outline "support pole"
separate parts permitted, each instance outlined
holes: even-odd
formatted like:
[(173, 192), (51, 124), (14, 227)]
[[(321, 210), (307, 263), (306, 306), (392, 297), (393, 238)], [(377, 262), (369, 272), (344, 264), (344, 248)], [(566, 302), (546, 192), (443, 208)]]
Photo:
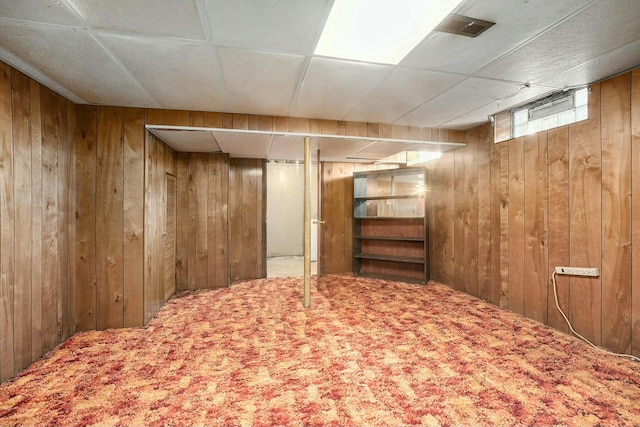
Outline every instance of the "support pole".
[(310, 137), (305, 137), (304, 140), (304, 222), (304, 308), (310, 307), (310, 295), (311, 273), (311, 175), (312, 169), (310, 151)]

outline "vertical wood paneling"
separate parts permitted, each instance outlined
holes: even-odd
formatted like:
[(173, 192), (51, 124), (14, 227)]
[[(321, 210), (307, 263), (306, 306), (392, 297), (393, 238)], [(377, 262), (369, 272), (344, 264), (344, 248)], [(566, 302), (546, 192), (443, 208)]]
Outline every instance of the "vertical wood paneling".
[(143, 239), (144, 227), (144, 198), (140, 196), (144, 194), (144, 159), (145, 131), (144, 127), (145, 113), (143, 109), (127, 108), (124, 111), (124, 177), (123, 200), (123, 227), (124, 237), (123, 248), (124, 264), (123, 268), (124, 322), (124, 327), (141, 327), (144, 323), (143, 301), (144, 259), (144, 243)]
[(602, 345), (617, 352), (631, 352), (631, 294), (632, 290), (631, 277), (631, 148), (630, 113), (631, 80), (629, 73), (601, 82), (601, 106), (602, 162), (602, 305)]
[(442, 236), (438, 233), (442, 228), (440, 222), (443, 187), (441, 181), (441, 160), (434, 160), (429, 164), (430, 179), (428, 195), (430, 200), (428, 212), (427, 225), (429, 232), (431, 233), (429, 241), (430, 265), (430, 279), (437, 281), (444, 282), (442, 269), (444, 262), (440, 245), (442, 245)]
[(263, 186), (263, 175), (264, 161), (259, 159), (231, 159), (229, 177), (229, 194), (235, 197), (229, 197), (230, 256), (230, 272), (232, 281), (252, 279), (263, 277), (265, 270), (265, 244), (262, 225), (264, 221)]
[(123, 210), (124, 206), (123, 201), (123, 109), (114, 107), (99, 107), (98, 113), (97, 161), (96, 180), (96, 217), (97, 239), (96, 244), (98, 300), (98, 329), (123, 327), (123, 321)]
[[(569, 197), (568, 193), (569, 181), (569, 148), (568, 144), (569, 138), (568, 127), (562, 127), (548, 131), (548, 197), (547, 201), (548, 219), (548, 267), (550, 273), (557, 266), (565, 266), (570, 264), (569, 253)], [(554, 328), (567, 332), (568, 328), (556, 306), (551, 282), (549, 286), (547, 303), (548, 309), (548, 324)], [(556, 279), (558, 302), (563, 310), (568, 309), (569, 299), (569, 280), (568, 276), (557, 275)]]
[[(570, 175), (569, 179), (570, 213), (569, 231), (570, 237), (570, 265), (596, 267), (601, 268), (600, 262), (601, 252), (601, 172), (600, 103), (600, 84), (596, 84), (591, 87), (589, 98), (589, 119), (569, 126), (569, 161)], [(598, 345), (601, 343), (601, 278), (588, 278), (570, 277), (570, 290), (569, 317), (577, 331)]]
[(632, 155), (631, 159), (632, 169), (632, 204), (631, 208), (632, 220), (632, 310), (631, 316), (632, 326), (632, 353), (636, 356), (640, 356), (640, 69), (636, 69), (631, 74), (631, 111)]
[(458, 290), (465, 291), (465, 271), (469, 266), (465, 262), (465, 232), (466, 208), (467, 200), (465, 194), (466, 187), (465, 182), (465, 169), (466, 163), (465, 159), (468, 154), (469, 146), (453, 151), (454, 162), (453, 177), (453, 197), (452, 201), (453, 207), (453, 237), (452, 241), (453, 251), (453, 287)]
[(189, 244), (187, 248), (187, 285), (188, 289), (193, 290), (197, 288), (197, 274), (196, 270), (197, 260), (196, 250), (197, 246), (196, 239), (197, 227), (196, 222), (197, 200), (197, 172), (196, 163), (197, 155), (194, 153), (189, 153), (188, 158), (189, 162), (187, 184), (187, 215), (184, 219), (187, 223), (187, 232)]
[(31, 260), (31, 322), (31, 361), (35, 361), (43, 354), (42, 341), (42, 318), (41, 314), (42, 298), (42, 221), (41, 213), (43, 208), (42, 199), (42, 126), (40, 96), (40, 84), (30, 79), (31, 123), (31, 200), (32, 236), (31, 249), (32, 253)]
[(96, 189), (95, 181), (96, 177), (97, 108), (88, 106), (76, 106), (77, 120), (76, 143), (76, 171), (77, 175), (76, 194), (76, 281), (76, 329), (80, 331), (97, 329), (96, 251), (96, 218), (95, 213), (96, 205), (95, 201)]
[(486, 301), (494, 302), (492, 297), (491, 274), (491, 268), (493, 249), (491, 231), (493, 206), (491, 188), (491, 164), (492, 156), (491, 151), (493, 143), (491, 139), (491, 132), (492, 128), (487, 124), (478, 128), (477, 167), (477, 174), (478, 178), (477, 189), (477, 219), (478, 223), (477, 244), (478, 289), (477, 296)]
[(14, 376), (14, 310), (13, 306), (14, 292), (14, 264), (15, 218), (14, 184), (12, 111), (11, 80), (11, 68), (1, 62), (2, 70), (0, 85), (0, 164), (1, 168), (0, 193), (0, 253), (1, 257), (0, 268), (0, 381), (4, 381)]
[(42, 126), (43, 132), (42, 151), (43, 173), (42, 177), (43, 187), (43, 199), (44, 209), (42, 213), (43, 223), (43, 271), (42, 305), (41, 309), (42, 319), (43, 347), (52, 348), (57, 343), (58, 329), (58, 306), (57, 301), (59, 297), (58, 290), (58, 240), (61, 234), (58, 230), (58, 162), (59, 141), (57, 130), (57, 103), (56, 94), (43, 86), (41, 93), (42, 107)]
[(176, 248), (176, 289), (182, 291), (188, 289), (188, 257), (187, 253), (190, 242), (189, 228), (188, 213), (188, 194), (189, 166), (189, 157), (188, 153), (181, 152), (177, 154), (177, 207)]
[[(483, 163), (489, 162), (490, 190), (490, 260), (491, 294), (490, 301), (564, 331), (569, 330), (557, 310), (549, 278), (552, 268), (561, 265), (599, 267), (602, 277), (592, 278), (557, 276), (559, 303), (568, 313), (576, 330), (596, 343), (618, 352), (640, 354), (640, 280), (636, 280), (640, 269), (640, 220), (639, 173), (640, 107), (640, 72), (635, 70), (591, 86), (589, 120), (494, 145), (489, 153), (478, 149), (478, 273), (480, 278), (482, 264), (482, 223), (481, 192)], [(447, 200), (446, 191), (453, 192), (458, 183), (446, 183), (445, 177), (457, 171), (453, 163), (443, 172), (441, 160), (432, 171), (434, 217)], [(440, 228), (445, 221), (432, 220), (432, 248), (445, 249), (452, 246)], [(435, 252), (432, 262), (434, 272), (457, 270), (456, 266), (444, 267), (445, 257)], [(464, 203), (455, 202), (457, 210), (464, 206), (470, 213), (474, 202), (465, 191), (453, 195), (466, 197)], [(445, 190), (435, 190), (441, 174)], [(467, 132), (468, 139), (477, 130)], [(445, 283), (454, 284), (453, 278)]]
[(478, 296), (478, 213), (478, 127), (469, 131), (465, 148), (464, 167), (464, 197), (467, 201), (464, 208), (464, 238), (463, 245), (464, 265), (463, 284), (465, 292), (475, 296)]
[(545, 131), (537, 134), (529, 136), (524, 139), (524, 228), (524, 244), (524, 311), (525, 316), (543, 323), (547, 321), (547, 293), (548, 271), (547, 212), (547, 135)]
[(509, 182), (509, 160), (510, 144), (505, 143), (500, 145), (499, 154), (499, 192), (500, 214), (499, 232), (500, 236), (500, 260), (499, 264), (500, 280), (500, 290), (499, 307), (509, 309), (509, 234), (509, 216), (510, 204), (509, 193), (510, 189)]
[(76, 107), (74, 103), (67, 101), (67, 107), (69, 154), (67, 177), (68, 181), (66, 185), (67, 190), (66, 199), (68, 204), (66, 209), (67, 211), (68, 223), (66, 227), (68, 231), (68, 243), (69, 253), (66, 255), (69, 261), (69, 288), (70, 292), (67, 316), (67, 321), (68, 327), (63, 327), (64, 339), (71, 335), (76, 333), (75, 323), (76, 291), (76, 257), (75, 253), (76, 231), (75, 223), (76, 201), (76, 196), (75, 191), (77, 181), (76, 166), (76, 136), (77, 120)]
[(209, 230), (209, 240), (208, 249), (210, 254), (209, 263), (208, 288), (219, 288), (228, 286), (229, 282), (228, 273), (228, 228), (227, 215), (229, 179), (228, 155), (213, 154), (208, 155), (209, 169), (209, 177), (208, 175), (209, 186), (207, 218)]
[(70, 258), (75, 252), (69, 241), (74, 225), (72, 210), (73, 183), (75, 178), (72, 152), (75, 148), (69, 133), (75, 133), (75, 114), (68, 114), (73, 110), (67, 100), (5, 64), (0, 63), (0, 381), (5, 381), (66, 338), (74, 331), (72, 308), (74, 299), (70, 292), (74, 281), (70, 274)]
[(208, 287), (207, 285), (209, 280), (208, 271), (208, 244), (209, 240), (208, 221), (208, 206), (209, 182), (208, 178), (209, 174), (209, 169), (208, 154), (204, 153), (197, 153), (194, 158), (195, 194), (195, 252), (196, 258), (195, 263), (196, 271), (195, 284), (196, 288)]
[(15, 212), (14, 281), (14, 297), (13, 302), (14, 324), (14, 368), (19, 371), (27, 366), (31, 361), (31, 316), (27, 315), (31, 310), (32, 280), (31, 276), (32, 250), (32, 216), (31, 199), (32, 195), (31, 180), (31, 143), (30, 126), (31, 122), (30, 111), (30, 86), (28, 77), (18, 72), (12, 72), (12, 112), (14, 151), (14, 187)]
[(56, 214), (58, 235), (57, 242), (57, 254), (64, 254), (64, 256), (57, 256), (57, 270), (58, 274), (57, 283), (57, 336), (56, 343), (66, 339), (70, 334), (68, 314), (70, 310), (70, 298), (73, 291), (70, 287), (71, 283), (71, 276), (69, 259), (70, 249), (69, 235), (70, 209), (68, 196), (70, 177), (70, 158), (69, 154), (72, 147), (69, 142), (68, 113), (70, 102), (60, 95), (56, 95), (57, 101), (56, 124), (56, 131), (58, 138), (57, 165), (57, 204), (58, 210)]
[(501, 239), (502, 235), (501, 226), (501, 209), (502, 203), (501, 198), (500, 171), (500, 158), (501, 148), (505, 144), (497, 144), (491, 143), (490, 152), (491, 152), (490, 167), (490, 243), (491, 247), (490, 272), (490, 297), (489, 301), (497, 306), (501, 305), (500, 299), (501, 289)]
[[(438, 220), (441, 227), (439, 231), (442, 240), (435, 240), (434, 242), (436, 251), (442, 251), (443, 266), (442, 267), (442, 279), (447, 283), (453, 283), (454, 279), (454, 270), (455, 262), (454, 247), (455, 243), (454, 238), (454, 161), (455, 154), (452, 151), (443, 155), (440, 162), (440, 180), (442, 199), (438, 210), (434, 213), (439, 216)], [(437, 242), (443, 242), (441, 245)]]
[(519, 138), (509, 142), (509, 170), (508, 174), (509, 186), (508, 248), (509, 262), (508, 270), (509, 274), (509, 310), (520, 314), (524, 314), (524, 297), (525, 277), (524, 273), (525, 261), (525, 231), (524, 227), (525, 203), (524, 192), (525, 188), (524, 163), (524, 138)]

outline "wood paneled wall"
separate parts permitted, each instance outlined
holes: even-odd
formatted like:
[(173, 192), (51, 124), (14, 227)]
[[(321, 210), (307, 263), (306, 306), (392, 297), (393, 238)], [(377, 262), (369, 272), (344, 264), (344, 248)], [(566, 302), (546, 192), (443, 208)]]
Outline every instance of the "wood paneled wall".
[(75, 180), (74, 155), (75, 111), (72, 103), (14, 69), (0, 62), (0, 381), (7, 380), (52, 348), (74, 333), (73, 291), (74, 191)]
[(559, 300), (577, 331), (598, 344), (615, 351), (640, 355), (640, 219), (640, 131), (640, 69), (591, 85), (589, 120), (493, 145), (492, 129), (487, 125), (467, 131), (467, 146), (445, 155), (431, 166), (432, 188), (431, 266), (432, 278), (563, 331), (568, 330), (556, 307), (549, 279), (554, 267), (560, 265), (599, 267), (601, 275), (596, 278), (557, 276)]
[(177, 153), (177, 176), (178, 194), (177, 213), (176, 286), (178, 290), (209, 289), (227, 287), (230, 281), (229, 268), (228, 204), (229, 200), (229, 157), (225, 154), (189, 153)]
[(164, 121), (164, 111), (116, 107), (79, 106), (77, 110), (76, 155), (77, 184), (76, 195), (76, 288), (75, 321), (77, 330), (85, 330), (143, 326), (157, 311), (164, 301), (162, 281), (162, 235), (164, 224), (164, 176), (166, 172), (175, 174), (175, 152), (152, 136), (147, 137), (144, 126), (147, 121)]
[(266, 277), (266, 161), (261, 159), (231, 159), (230, 164), (229, 188), (230, 266), (231, 282)]

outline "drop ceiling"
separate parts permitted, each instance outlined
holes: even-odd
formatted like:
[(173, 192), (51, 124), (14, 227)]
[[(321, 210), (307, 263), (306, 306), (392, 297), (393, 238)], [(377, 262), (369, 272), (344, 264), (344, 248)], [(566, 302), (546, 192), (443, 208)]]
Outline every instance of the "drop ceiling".
[(222, 128), (210, 128), (148, 125), (146, 128), (153, 134), (179, 152), (190, 152), (227, 153), (233, 158), (260, 158), (289, 161), (299, 161), (304, 159), (304, 138), (309, 136), (311, 152), (315, 155), (319, 150), (322, 161), (339, 162), (347, 161), (358, 162), (372, 162), (387, 158), (405, 151), (416, 151), (445, 152), (465, 145), (460, 143), (433, 141), (422, 141), (387, 138), (383, 139), (364, 137), (310, 134), (286, 132), (270, 132), (247, 130), (238, 130)]
[[(396, 66), (350, 61), (318, 56), (313, 53), (333, 0), (3, 0), (0, 4), (0, 58), (77, 103), (209, 111), (383, 123), (438, 128), (465, 129), (487, 122), (487, 116), (561, 89), (591, 83), (640, 65), (640, 0), (464, 0), (454, 13), (497, 23), (476, 39), (434, 30)], [(262, 156), (267, 145), (275, 152), (287, 152), (287, 136), (265, 136), (266, 142), (253, 135), (246, 139), (225, 134), (222, 139), (233, 139), (238, 151), (253, 157)], [(341, 149), (345, 157), (394, 151), (402, 146), (349, 140), (354, 149)], [(212, 137), (224, 151), (225, 143), (209, 131), (209, 135), (180, 135), (195, 146), (207, 146)], [(329, 150), (334, 141), (320, 143)]]

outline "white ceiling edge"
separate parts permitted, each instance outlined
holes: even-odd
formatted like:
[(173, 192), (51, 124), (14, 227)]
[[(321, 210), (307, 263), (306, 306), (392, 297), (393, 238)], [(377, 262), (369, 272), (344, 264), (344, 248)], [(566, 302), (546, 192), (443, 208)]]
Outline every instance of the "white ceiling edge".
[(466, 146), (464, 143), (418, 140), (408, 139), (388, 138), (342, 135), (308, 133), (296, 132), (272, 131), (255, 130), (220, 128), (184, 126), (162, 125), (145, 125), (146, 129), (152, 132), (154, 129), (161, 130), (194, 131), (219, 132), (247, 134), (298, 137), (323, 138), (349, 140), (355, 141), (386, 142), (392, 142), (430, 146), (444, 148), (443, 152)]
[(1, 46), (0, 47), (0, 58), (8, 64), (18, 70), (50, 89), (61, 95), (76, 104), (88, 104), (88, 102), (61, 85), (14, 54), (10, 51)]

